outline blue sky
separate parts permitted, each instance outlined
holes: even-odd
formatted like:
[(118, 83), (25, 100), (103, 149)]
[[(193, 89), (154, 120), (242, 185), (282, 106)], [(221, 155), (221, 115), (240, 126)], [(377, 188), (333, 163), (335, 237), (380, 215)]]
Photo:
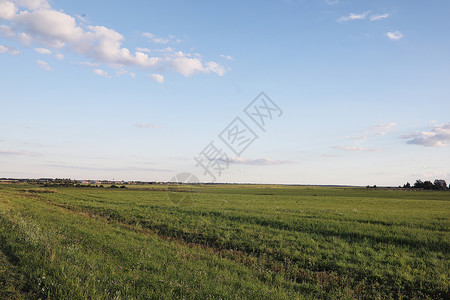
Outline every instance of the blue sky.
[[(222, 182), (377, 185), (400, 185), (407, 181), (443, 179), (450, 183), (450, 58), (450, 1), (440, 1), (311, 1), (114, 1), (0, 0), (0, 177), (58, 177), (83, 179), (168, 180), (180, 172), (191, 172), (202, 181), (211, 181), (212, 177), (194, 160), (211, 141), (231, 163), (215, 180)], [(218, 136), (236, 117), (240, 117), (259, 137), (238, 157)], [(284, 112), (267, 121), (267, 131), (263, 131), (242, 111), (263, 90)]]

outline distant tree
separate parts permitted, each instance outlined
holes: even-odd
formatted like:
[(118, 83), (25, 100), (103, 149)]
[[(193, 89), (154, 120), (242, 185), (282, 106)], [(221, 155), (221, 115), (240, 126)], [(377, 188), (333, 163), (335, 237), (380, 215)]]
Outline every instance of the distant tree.
[(424, 183), (419, 179), (417, 180), (416, 181), (414, 185), (414, 188), (422, 188), (424, 187)]
[(119, 187), (123, 189), (126, 188), (128, 188), (124, 185), (123, 185)]
[(406, 182), (408, 183), (404, 184), (403, 188), (411, 188), (411, 186), (409, 182)]
[(445, 190), (447, 188), (447, 184), (445, 180), (436, 179), (434, 182), (434, 185), (435, 189), (441, 190)]
[(423, 183), (423, 189), (427, 190), (431, 190), (436, 188), (435, 187), (434, 184), (430, 181), (426, 181), (424, 182)]
[(113, 184), (113, 185), (110, 186), (110, 188), (119, 188), (117, 186)]

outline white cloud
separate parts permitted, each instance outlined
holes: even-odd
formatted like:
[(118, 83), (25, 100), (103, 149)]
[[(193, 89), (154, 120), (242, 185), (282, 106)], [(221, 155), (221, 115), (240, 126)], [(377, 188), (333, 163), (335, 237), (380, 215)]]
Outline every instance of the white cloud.
[(73, 64), (86, 66), (91, 67), (95, 67), (100, 65), (98, 63), (88, 62), (70, 62)]
[(49, 65), (47, 62), (41, 60), (37, 60), (37, 63), (40, 68), (46, 71), (53, 71), (53, 70)]
[(141, 124), (137, 124), (136, 127), (143, 128), (152, 128), (157, 129), (162, 128), (162, 126), (157, 124), (147, 123), (139, 123)]
[(372, 152), (381, 152), (381, 149), (373, 148), (367, 148), (359, 145), (361, 141), (363, 141), (374, 137), (383, 136), (393, 129), (396, 125), (396, 123), (393, 122), (389, 123), (383, 123), (374, 125), (360, 132), (360, 135), (354, 136), (347, 136), (344, 138), (356, 140), (353, 146), (344, 145), (332, 146), (331, 148), (339, 150), (348, 151)]
[(366, 132), (373, 132), (375, 136), (376, 135), (384, 135), (393, 129), (397, 124), (393, 122), (389, 123), (384, 123), (375, 125), (366, 130)]
[(219, 56), (227, 60), (231, 60), (234, 58), (231, 56), (222, 54)]
[(331, 5), (335, 5), (339, 3), (339, 0), (326, 0), (326, 4)]
[(32, 38), (31, 36), (23, 32), (17, 35), (17, 39), (23, 44), (27, 46), (29, 46), (31, 44)]
[(16, 34), (14, 30), (9, 26), (5, 25), (0, 25), (0, 35), (10, 38), (12, 38), (16, 36)]
[(41, 154), (34, 152), (16, 151), (1, 151), (0, 149), (0, 155), (4, 155), (9, 156), (13, 155), (28, 156), (41, 156)]
[(165, 38), (158, 37), (151, 33), (146, 33), (148, 32), (142, 34), (142, 35), (150, 40), (154, 43), (162, 44), (166, 44), (169, 43), (169, 39)]
[(128, 71), (129, 70), (122, 69), (118, 71), (116, 71), (116, 75), (119, 76), (126, 75), (124, 74), (131, 76), (129, 77), (135, 78), (136, 76), (136, 74)]
[(202, 59), (197, 55), (186, 54), (181, 51), (178, 51), (166, 56), (166, 60), (169, 66), (180, 73), (188, 77), (194, 74), (199, 73), (208, 73), (212, 72), (217, 74), (220, 76), (224, 75), (225, 71), (224, 67), (217, 63), (212, 61), (206, 62), (208, 63), (203, 63)]
[(73, 17), (61, 12), (53, 10), (38, 10), (33, 12), (22, 11), (17, 15), (14, 18), (15, 23), (24, 29), (24, 31), (31, 39), (48, 46), (52, 48), (62, 48), (69, 42), (78, 42), (82, 39), (84, 34), (83, 29), (77, 26), (75, 19)]
[(450, 143), (450, 123), (445, 124), (432, 126), (434, 127), (429, 131), (416, 132), (400, 136), (401, 139), (406, 139), (407, 144), (415, 145), (419, 145), (431, 147), (443, 147)]
[(27, 9), (33, 10), (40, 9), (48, 9), (51, 7), (50, 6), (47, 0), (11, 0), (14, 2), (19, 6), (23, 7)]
[(225, 73), (226, 72), (224, 67), (221, 65), (213, 61), (210, 61), (206, 63), (206, 69), (202, 72), (211, 72), (215, 73), (220, 76), (223, 76)]
[(391, 15), (387, 13), (384, 14), (379, 14), (371, 15), (370, 17), (370, 21), (376, 21), (384, 19), (389, 17)]
[(196, 73), (204, 71), (204, 67), (201, 59), (195, 57), (191, 57), (185, 54), (181, 50), (171, 55), (169, 59), (169, 65), (174, 69), (180, 73), (188, 77)]
[(289, 161), (282, 161), (276, 160), (269, 158), (251, 159), (240, 157), (232, 157), (227, 160), (231, 164), (236, 164), (255, 165), (276, 165), (289, 163)]
[(14, 3), (9, 1), (0, 1), (0, 19), (4, 19), (9, 20), (13, 19), (16, 15), (16, 13), (18, 10), (18, 9)]
[(394, 128), (397, 124), (393, 122), (389, 123), (385, 123), (374, 125), (363, 131), (364, 134), (356, 136), (346, 136), (346, 138), (348, 138), (356, 140), (365, 140), (369, 138), (370, 137), (378, 136), (382, 136), (386, 134)]
[(0, 53), (8, 53), (12, 55), (16, 55), (20, 54), (20, 51), (15, 48), (16, 47), (6, 46), (0, 45)]
[(75, 15), (75, 17), (79, 20), (84, 23), (89, 23), (89, 22), (85, 16), (81, 15)]
[(19, 55), (20, 53), (20, 51), (13, 47), (11, 47), (9, 53), (12, 55)]
[(159, 53), (172, 53), (176, 51), (171, 47), (165, 47), (167, 48), (159, 49), (154, 49), (150, 50), (150, 52)]
[(180, 39), (176, 38), (177, 37), (173, 35), (169, 35), (167, 38), (157, 37), (157, 36), (153, 34), (148, 32), (145, 32), (141, 34), (152, 42), (158, 44), (168, 44), (169, 42), (172, 43), (180, 43), (181, 41)]
[(101, 69), (95, 69), (94, 68), (93, 73), (98, 75), (101, 76), (109, 78), (111, 78), (111, 77), (108, 72), (105, 71)]
[[(0, 20), (6, 20), (8, 25), (2, 24), (0, 28), (0, 33), (5, 36), (17, 39), (25, 45), (36, 44), (51, 49), (67, 49), (78, 53), (90, 59), (95, 63), (103, 63), (115, 68), (123, 69), (132, 66), (161, 70), (172, 69), (187, 77), (199, 73), (215, 73), (221, 76), (225, 73), (225, 68), (215, 61), (204, 61), (200, 55), (185, 53), (168, 48), (152, 50), (148, 48), (137, 47), (134, 53), (122, 46), (125, 40), (124, 36), (112, 29), (103, 26), (79, 25), (74, 17), (63, 12), (53, 9), (46, 0), (20, 0), (10, 1), (0, 0)], [(156, 43), (163, 44), (181, 42), (176, 37), (171, 35), (166, 38), (158, 37), (150, 33), (142, 34)], [(155, 51), (156, 56), (148, 56)], [(41, 46), (36, 49), (45, 49)]]
[(345, 138), (357, 140), (365, 140), (369, 137), (366, 135), (360, 135), (358, 136), (345, 136)]
[(366, 12), (359, 14), (350, 13), (348, 16), (339, 18), (338, 21), (339, 22), (341, 22), (353, 20), (361, 20), (367, 18), (365, 17), (369, 14), (369, 10), (368, 12)]
[(159, 83), (163, 83), (164, 81), (164, 76), (160, 74), (156, 74), (156, 73), (154, 74), (148, 74), (148, 78)]
[(354, 151), (371, 152), (379, 152), (382, 150), (373, 148), (368, 148), (357, 146), (348, 146), (340, 145), (338, 146), (333, 146), (332, 148), (340, 150), (349, 151)]
[(390, 40), (400, 40), (403, 36), (403, 34), (399, 31), (395, 31), (391, 32), (387, 32), (386, 35)]
[(181, 43), (182, 41), (182, 40), (173, 35), (168, 35), (169, 40), (173, 43)]
[(138, 64), (143, 65), (144, 63), (139, 60), (138, 53), (134, 58), (128, 49), (121, 47), (124, 37), (119, 33), (112, 29), (107, 28), (103, 26), (87, 26), (88, 30), (84, 33), (83, 40), (78, 43), (76, 47), (79, 52), (84, 53), (98, 61), (115, 66)]
[(34, 48), (34, 49), (37, 53), (44, 54), (50, 54), (52, 53), (49, 49), (45, 48)]
[(56, 55), (55, 53), (55, 57), (59, 60), (63, 60), (64, 59), (64, 55), (60, 53), (57, 53)]
[(148, 48), (137, 47), (136, 50), (136, 51), (141, 52), (148, 53), (152, 52), (152, 50)]

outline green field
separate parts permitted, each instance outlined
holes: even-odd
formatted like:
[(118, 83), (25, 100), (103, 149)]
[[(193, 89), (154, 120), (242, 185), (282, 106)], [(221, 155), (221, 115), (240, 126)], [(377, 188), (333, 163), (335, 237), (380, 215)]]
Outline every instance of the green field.
[[(194, 202), (176, 206), (168, 200), (166, 192), (160, 186), (152, 191), (150, 186), (124, 189), (90, 188), (52, 188), (15, 184), (2, 184), (0, 188), (0, 299), (302, 299), (318, 298), (329, 299), (387, 299), (392, 298), (445, 299), (449, 297), (450, 229), (450, 192), (383, 189), (239, 185), (207, 186), (198, 187)], [(186, 194), (186, 187), (180, 187), (180, 191), (171, 193), (182, 196)]]

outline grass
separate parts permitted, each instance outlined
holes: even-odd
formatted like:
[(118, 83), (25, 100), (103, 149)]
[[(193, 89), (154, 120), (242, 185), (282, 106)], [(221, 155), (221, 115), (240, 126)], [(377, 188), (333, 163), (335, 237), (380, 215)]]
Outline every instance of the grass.
[[(187, 299), (398, 299), (402, 298), (429, 299), (444, 299), (449, 298), (450, 192), (382, 189), (245, 185), (201, 186), (195, 196), (195, 202), (179, 206), (172, 205), (162, 187), (143, 187), (122, 189), (72, 188), (45, 188), (16, 184), (0, 185), (0, 298), (37, 299), (156, 299), (166, 298)], [(179, 187), (179, 195), (185, 195), (186, 187)]]

